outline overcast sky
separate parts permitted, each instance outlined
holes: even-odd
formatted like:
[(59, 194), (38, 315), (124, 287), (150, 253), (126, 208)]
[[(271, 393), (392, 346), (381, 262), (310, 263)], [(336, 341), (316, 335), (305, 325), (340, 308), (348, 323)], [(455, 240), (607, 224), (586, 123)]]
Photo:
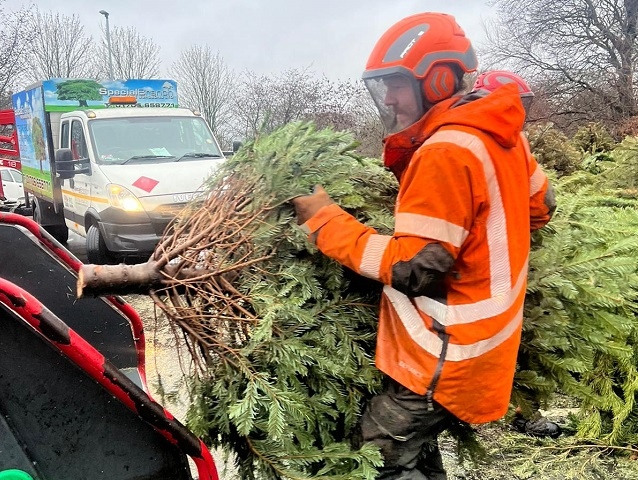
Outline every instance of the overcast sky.
[(20, 0), (6, 0), (3, 6), (5, 10), (12, 11), (30, 3), (36, 3), (41, 11), (53, 11), (68, 15), (77, 14), (84, 25), (87, 33), (99, 40), (104, 17), (97, 12), (103, 9), (108, 11), (111, 28), (133, 26), (143, 35), (151, 38), (161, 47), (162, 75), (166, 77), (166, 69), (179, 55), (182, 50), (194, 44), (208, 44), (214, 51), (218, 51), (229, 66), (239, 72), (249, 70), (263, 74), (277, 74), (292, 68), (307, 68), (320, 75), (324, 74), (332, 79), (359, 79), (369, 54), (376, 41), (388, 27), (405, 16), (426, 11), (438, 11), (452, 14), (476, 46), (484, 39), (483, 21), (493, 15), (485, 0), (324, 0), (312, 2), (300, 0), (38, 0), (31, 2)]

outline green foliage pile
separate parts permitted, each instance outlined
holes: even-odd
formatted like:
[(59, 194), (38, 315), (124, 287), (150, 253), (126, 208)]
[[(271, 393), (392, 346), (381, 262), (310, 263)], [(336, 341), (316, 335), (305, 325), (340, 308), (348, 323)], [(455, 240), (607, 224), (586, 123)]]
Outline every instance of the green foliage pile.
[(556, 171), (559, 176), (569, 175), (575, 172), (578, 168), (581, 162), (582, 155), (563, 133), (553, 127), (551, 123), (545, 123), (531, 125), (527, 130), (527, 134), (531, 149), (534, 153), (537, 160), (545, 169), (550, 169)]
[[(258, 319), (250, 324), (248, 335), (228, 335), (209, 353), (204, 375), (195, 384), (193, 402), (188, 417), (189, 426), (211, 445), (222, 447), (236, 456), (241, 478), (276, 479), (280, 478), (373, 479), (382, 460), (378, 449), (368, 444), (358, 445), (356, 425), (367, 400), (380, 386), (380, 375), (373, 362), (377, 308), (381, 287), (348, 271), (316, 250), (296, 224), (293, 208), (287, 200), (296, 195), (309, 194), (315, 184), (322, 184), (337, 203), (360, 219), (384, 232), (391, 232), (393, 227), (392, 211), (396, 192), (396, 182), (377, 160), (359, 158), (352, 152), (356, 146), (350, 134), (317, 129), (310, 123), (293, 123), (249, 143), (226, 162), (207, 188), (211, 195), (228, 188), (228, 178), (240, 178), (255, 186), (248, 194), (248, 210), (255, 212), (268, 208), (256, 221), (261, 225), (247, 240), (253, 245), (252, 259), (274, 252), (273, 256), (249, 268), (243, 268), (231, 283), (246, 298), (241, 308)], [(246, 258), (229, 250), (223, 255), (226, 262), (246, 262)]]
[(604, 125), (595, 122), (591, 122), (581, 127), (580, 127), (571, 140), (571, 144), (583, 155), (582, 161), (580, 167), (584, 170), (596, 174), (600, 173), (604, 170), (605, 162), (612, 161), (611, 152), (616, 147), (616, 142)]
[(616, 146), (610, 154), (610, 162), (599, 177), (599, 181), (610, 187), (627, 190), (629, 194), (638, 189), (638, 137), (626, 137), (621, 143)]
[(638, 432), (632, 420), (637, 414), (634, 402), (638, 387), (638, 374), (635, 349), (638, 275), (636, 256), (638, 252), (638, 202), (631, 198), (622, 198), (615, 190), (605, 190), (593, 175), (581, 172), (556, 182), (558, 208), (550, 224), (535, 234), (530, 259), (530, 270), (522, 341), (519, 356), (519, 369), (516, 375), (513, 401), (529, 412), (535, 408), (535, 402), (544, 403), (555, 392), (559, 391), (578, 399), (583, 407), (578, 434), (582, 437), (598, 439), (609, 444), (617, 445), (638, 440)]
[[(289, 198), (310, 192), (315, 184), (322, 184), (337, 203), (361, 220), (387, 234), (393, 230), (392, 212), (398, 186), (378, 160), (362, 159), (353, 153), (356, 144), (348, 133), (317, 129), (310, 123), (293, 123), (247, 144), (225, 164), (208, 185), (210, 195), (228, 188), (228, 179), (244, 178), (253, 186), (248, 195), (248, 211), (260, 212), (259, 227), (251, 232), (251, 257), (273, 256), (240, 271), (232, 283), (245, 299), (240, 307), (258, 322), (246, 322), (248, 335), (227, 334), (206, 356), (205, 373), (195, 382), (188, 424), (211, 445), (223, 448), (237, 459), (241, 478), (277, 479), (282, 478), (373, 479), (382, 460), (376, 448), (358, 443), (356, 424), (368, 398), (380, 388), (380, 376), (373, 364), (379, 285), (355, 275), (315, 250), (296, 223)], [(563, 176), (557, 181), (558, 209), (551, 223), (533, 236), (523, 335), (512, 402), (530, 412), (558, 392), (577, 398), (583, 409), (577, 435), (613, 446), (638, 441), (637, 411), (634, 401), (638, 387), (635, 316), (638, 282), (636, 255), (638, 248), (638, 205), (631, 185), (618, 183), (635, 167), (631, 159), (638, 151), (638, 142), (628, 139), (614, 151), (612, 166), (625, 168), (613, 174), (611, 168), (596, 176), (583, 171), (568, 175), (575, 170), (579, 152), (554, 130), (529, 135), (536, 155)], [(246, 262), (246, 257), (229, 250), (220, 256), (227, 262)]]
[(580, 127), (574, 135), (571, 140), (572, 145), (578, 150), (582, 152), (591, 154), (602, 153), (608, 153), (615, 148), (616, 144), (615, 140), (603, 124), (595, 122), (591, 122)]

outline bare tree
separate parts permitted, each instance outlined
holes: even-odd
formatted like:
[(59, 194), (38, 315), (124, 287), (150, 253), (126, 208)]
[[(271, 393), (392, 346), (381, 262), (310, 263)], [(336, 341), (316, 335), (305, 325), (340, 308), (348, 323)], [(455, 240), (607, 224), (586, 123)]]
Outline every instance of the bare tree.
[(362, 93), (367, 95), (363, 83), (346, 80), (347, 81), (332, 81), (324, 77), (316, 82), (316, 86), (320, 94), (316, 100), (313, 110), (308, 111), (305, 117), (313, 120), (321, 127), (330, 126), (338, 130), (353, 129), (358, 122), (358, 114), (356, 106), (356, 100)]
[(381, 153), (382, 139), (384, 135), (383, 125), (380, 119), (378, 110), (365, 86), (362, 81), (332, 81), (324, 78), (319, 82), (320, 94), (318, 101), (313, 110), (307, 113), (306, 117), (316, 122), (319, 127), (331, 127), (337, 130), (351, 130), (360, 144), (357, 151), (365, 156), (378, 157)]
[[(160, 61), (159, 53), (161, 48), (150, 38), (142, 36), (134, 27), (115, 27), (110, 30), (111, 49), (113, 65), (113, 77), (119, 79), (126, 79), (137, 78), (144, 79), (157, 77), (159, 73)], [(100, 78), (107, 78), (109, 73), (109, 55), (104, 28), (103, 36), (97, 57), (98, 67), (98, 74)]]
[(236, 96), (234, 114), (238, 137), (251, 138), (261, 132), (269, 132), (276, 128), (292, 121), (301, 120), (312, 120), (320, 127), (329, 127), (339, 130), (351, 130), (361, 144), (358, 150), (362, 154), (370, 156), (379, 156), (381, 152), (381, 141), (383, 137), (383, 128), (376, 108), (362, 82), (342, 81), (331, 81), (324, 77), (318, 78), (307, 69), (291, 69), (277, 76), (258, 75), (252, 72), (245, 72)]
[(635, 93), (638, 52), (638, 0), (565, 0), (558, 2), (551, 0), (494, 0), (490, 3), (497, 9), (497, 19), (487, 25), (488, 39), (484, 51), (492, 66), (509, 68), (523, 75), (534, 85), (541, 87), (557, 116), (573, 121), (598, 119), (612, 122), (638, 114), (638, 106)]
[(93, 48), (93, 39), (85, 34), (84, 27), (76, 14), (69, 16), (53, 12), (43, 13), (36, 7), (29, 17), (27, 23), (29, 30), (33, 32), (34, 36), (29, 49), (27, 77), (32, 82), (53, 78), (90, 78), (94, 75)]
[(236, 76), (218, 52), (213, 53), (209, 46), (199, 46), (195, 45), (181, 53), (179, 59), (174, 62), (169, 70), (169, 74), (177, 80), (179, 88), (180, 105), (199, 110), (208, 122), (218, 139), (224, 146), (228, 146), (231, 136), (231, 127), (230, 122), (232, 115), (231, 107), (236, 81)]
[(307, 118), (311, 113), (319, 111), (324, 90), (322, 82), (316, 79), (309, 70), (290, 69), (277, 76), (270, 76), (258, 75), (252, 72), (245, 72), (236, 97), (234, 111), (235, 117), (239, 123), (240, 135), (251, 138), (260, 132), (269, 132), (278, 127), (293, 121)]
[(26, 64), (26, 56), (30, 48), (30, 44), (34, 33), (27, 28), (27, 20), (31, 12), (28, 8), (13, 12), (7, 11), (3, 8), (4, 0), (0, 0), (0, 108), (8, 108), (11, 104), (11, 90), (15, 89), (25, 70)]
[(356, 150), (361, 154), (370, 157), (381, 157), (383, 145), (382, 140), (388, 134), (380, 117), (379, 112), (367, 89), (363, 88), (358, 90), (352, 100), (352, 110), (356, 115), (356, 121), (354, 126), (350, 128), (354, 131), (355, 137), (361, 144)]
[(236, 93), (234, 107), (234, 117), (237, 124), (236, 129), (239, 137), (248, 138), (252, 138), (258, 134), (269, 113), (272, 109), (269, 98), (269, 90), (268, 86), (273, 80), (266, 76), (260, 76), (251, 71), (247, 71), (242, 74), (243, 79), (239, 85)]

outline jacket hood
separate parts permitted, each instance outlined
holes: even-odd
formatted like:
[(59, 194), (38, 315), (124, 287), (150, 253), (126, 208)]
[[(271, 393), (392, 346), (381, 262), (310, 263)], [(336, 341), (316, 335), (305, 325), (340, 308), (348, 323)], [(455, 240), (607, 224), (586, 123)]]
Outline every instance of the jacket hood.
[(430, 121), (425, 124), (425, 134), (426, 138), (445, 125), (465, 126), (475, 128), (484, 132), (491, 136), (502, 146), (506, 148), (513, 148), (517, 143), (525, 121), (525, 111), (522, 104), (517, 86), (513, 84), (507, 84), (486, 95), (482, 91), (474, 92), (459, 98), (444, 111), (435, 116), (430, 116)]
[(473, 92), (461, 97), (454, 97), (437, 103), (419, 120), (402, 131), (390, 135), (384, 139), (384, 147), (383, 158), (385, 166), (392, 171), (399, 181), (413, 154), (424, 142), (440, 128), (446, 125), (473, 127), (490, 135), (504, 148), (513, 148), (517, 143), (525, 121), (525, 111), (521, 102), (517, 86), (513, 83), (502, 86), (490, 93), (486, 91)]

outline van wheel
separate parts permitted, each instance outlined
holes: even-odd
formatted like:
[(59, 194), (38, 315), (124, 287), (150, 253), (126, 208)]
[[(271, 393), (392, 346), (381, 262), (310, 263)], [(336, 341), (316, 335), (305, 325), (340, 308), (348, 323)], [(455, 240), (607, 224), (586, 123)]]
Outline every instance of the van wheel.
[(96, 225), (91, 225), (88, 230), (86, 240), (86, 253), (88, 262), (92, 264), (99, 264), (101, 265), (114, 263), (114, 256), (107, 248), (99, 229)]
[(52, 236), (60, 243), (65, 244), (68, 242), (69, 231), (66, 225), (54, 225), (42, 226), (42, 217), (40, 210), (40, 207), (37, 202), (34, 202), (33, 209), (33, 220), (39, 225), (40, 225)]

